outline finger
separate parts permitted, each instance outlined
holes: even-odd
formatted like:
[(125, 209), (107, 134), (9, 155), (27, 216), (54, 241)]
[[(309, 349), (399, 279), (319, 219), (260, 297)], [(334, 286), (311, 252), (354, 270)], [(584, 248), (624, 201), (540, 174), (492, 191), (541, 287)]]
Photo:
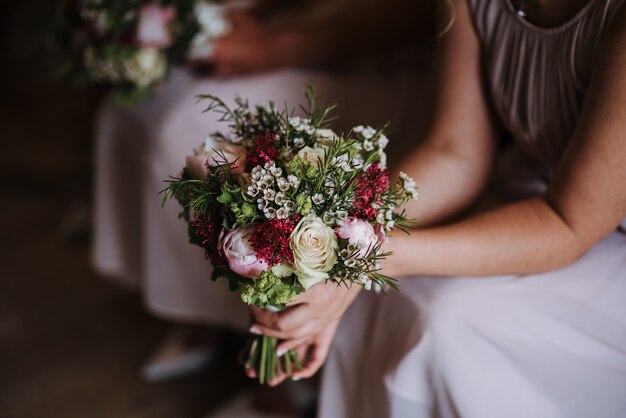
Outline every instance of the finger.
[(301, 339), (311, 336), (317, 333), (322, 326), (320, 322), (316, 320), (312, 320), (301, 327), (288, 331), (281, 331), (256, 323), (251, 325), (250, 332), (257, 335), (264, 335), (273, 337), (284, 340)]
[(281, 331), (288, 332), (301, 327), (302, 327), (313, 319), (313, 313), (309, 304), (303, 304), (294, 306), (282, 312), (277, 316), (274, 328)]
[(274, 328), (279, 318), (279, 314), (275, 312), (271, 312), (267, 310), (259, 308), (255, 306), (251, 306), (250, 310), (253, 316), (255, 322), (267, 327)]
[(300, 346), (305, 344), (307, 340), (308, 339), (305, 338), (301, 339), (287, 340), (280, 343), (277, 347), (277, 348), (276, 352), (279, 357), (281, 357), (290, 350), (295, 349)]
[(281, 372), (280, 372), (270, 381), (268, 383), (269, 386), (274, 387), (280, 384), (285, 380), (286, 380), (287, 376), (285, 373)]
[(326, 360), (330, 346), (329, 342), (325, 341), (320, 343), (316, 343), (312, 348), (312, 352), (308, 361), (303, 368), (293, 373), (293, 379), (298, 380), (302, 378), (309, 378), (313, 376), (323, 365)]
[(256, 370), (252, 368), (246, 368), (246, 375), (250, 378), (255, 378), (257, 377)]

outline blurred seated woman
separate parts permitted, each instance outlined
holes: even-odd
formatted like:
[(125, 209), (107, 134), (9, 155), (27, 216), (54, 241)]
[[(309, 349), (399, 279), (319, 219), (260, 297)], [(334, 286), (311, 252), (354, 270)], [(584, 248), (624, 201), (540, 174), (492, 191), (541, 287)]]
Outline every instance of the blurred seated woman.
[[(383, 274), (402, 276), (401, 291), (382, 296), (363, 294), (348, 308), (359, 292), (357, 287), (338, 293), (333, 285), (321, 285), (301, 296), (297, 304), (281, 314), (256, 311), (256, 329), (286, 340), (278, 350), (301, 346), (312, 350), (308, 365), (294, 377), (311, 377), (326, 359), (333, 336), (337, 334), (323, 377), (320, 417), (622, 417), (626, 406), (626, 115), (626, 7), (623, 0), (456, 0), (449, 2), (455, 21), (439, 42), (435, 114), (424, 141), (406, 151), (407, 159), (398, 168), (413, 177), (420, 188), (420, 200), (412, 209), (420, 227), (410, 235), (393, 235), (387, 248), (395, 254), (383, 263)], [(503, 130), (514, 140), (501, 142)]]

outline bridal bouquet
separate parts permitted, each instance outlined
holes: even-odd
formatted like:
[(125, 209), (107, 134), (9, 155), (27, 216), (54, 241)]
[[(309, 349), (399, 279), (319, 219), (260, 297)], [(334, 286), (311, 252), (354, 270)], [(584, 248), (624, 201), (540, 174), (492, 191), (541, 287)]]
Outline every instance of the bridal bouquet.
[(80, 83), (93, 83), (113, 86), (116, 95), (124, 101), (133, 103), (149, 95), (153, 89), (164, 82), (171, 67), (185, 59), (196, 60), (211, 56), (215, 39), (230, 29), (223, 7), (207, 1), (198, 0), (72, 0), (62, 4), (55, 34), (55, 44), (65, 53), (70, 52), (70, 60), (64, 64), (64, 70), (72, 72)]
[[(272, 104), (251, 109), (246, 101), (238, 98), (233, 110), (217, 97), (201, 96), (208, 104), (207, 111), (220, 112), (222, 121), (229, 121), (230, 131), (212, 133), (187, 159), (181, 175), (170, 179), (164, 192), (163, 203), (174, 197), (183, 208), (181, 216), (187, 221), (190, 242), (203, 248), (213, 267), (212, 280), (222, 277), (229, 280), (231, 290), (240, 292), (242, 301), (265, 309), (282, 310), (299, 294), (319, 283), (326, 281), (348, 286), (356, 284), (368, 289), (375, 287), (397, 287), (395, 280), (380, 273), (380, 260), (390, 254), (382, 252), (386, 234), (394, 228), (404, 229), (410, 225), (401, 206), (418, 195), (414, 183), (404, 172), (396, 184), (389, 181), (384, 150), (388, 140), (381, 129), (359, 126), (344, 134), (337, 134), (327, 127), (328, 117), (333, 108), (319, 109), (311, 87), (306, 92), (308, 106), (303, 109), (305, 117), (293, 116), (293, 111), (280, 111)], [(275, 352), (278, 342), (273, 337), (257, 336), (251, 343), (247, 366), (256, 369), (260, 383), (270, 382), (279, 370), (290, 375), (294, 367), (299, 368), (299, 361), (293, 350), (279, 359)]]

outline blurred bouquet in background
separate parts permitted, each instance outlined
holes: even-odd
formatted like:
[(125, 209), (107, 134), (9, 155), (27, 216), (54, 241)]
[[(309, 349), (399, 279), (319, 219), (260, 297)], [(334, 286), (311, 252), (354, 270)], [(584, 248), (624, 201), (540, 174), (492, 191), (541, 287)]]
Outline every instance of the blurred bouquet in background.
[(71, 73), (80, 85), (92, 83), (112, 86), (117, 97), (128, 103), (134, 103), (148, 96), (165, 81), (172, 66), (186, 60), (199, 60), (211, 58), (215, 39), (231, 30), (226, 15), (225, 6), (204, 0), (71, 0), (61, 3), (53, 30), (52, 40), (54, 47), (62, 52), (65, 59), (61, 69), (63, 73)]
[[(345, 134), (338, 134), (327, 127), (333, 106), (320, 111), (313, 90), (310, 86), (306, 91), (308, 106), (302, 109), (306, 117), (296, 117), (291, 109), (279, 111), (273, 103), (251, 109), (245, 100), (237, 99), (233, 110), (215, 96), (201, 96), (208, 104), (207, 111), (219, 112), (221, 121), (229, 122), (230, 132), (212, 134), (189, 156), (180, 176), (169, 180), (169, 186), (164, 190), (163, 203), (174, 197), (183, 208), (181, 216), (187, 222), (190, 242), (203, 248), (213, 267), (213, 280), (222, 277), (229, 280), (231, 290), (240, 292), (243, 302), (266, 309), (283, 310), (299, 294), (319, 283), (329, 281), (339, 285), (359, 285), (366, 288), (397, 286), (394, 279), (380, 273), (380, 260), (389, 255), (381, 250), (388, 232), (397, 227), (405, 230), (409, 225), (401, 206), (417, 196), (414, 181), (403, 173), (395, 184), (389, 180), (384, 149), (388, 141), (382, 129), (359, 126)], [(279, 371), (290, 375), (300, 362), (293, 350), (279, 359), (276, 354), (277, 339), (260, 335), (251, 342), (246, 367), (254, 368), (261, 383), (270, 382)]]

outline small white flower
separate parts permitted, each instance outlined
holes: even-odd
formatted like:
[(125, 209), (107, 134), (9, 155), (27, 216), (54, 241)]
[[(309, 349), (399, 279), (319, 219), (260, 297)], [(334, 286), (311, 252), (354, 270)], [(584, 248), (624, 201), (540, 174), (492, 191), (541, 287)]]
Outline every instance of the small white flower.
[(386, 226), (386, 229), (390, 231), (390, 230), (394, 228), (395, 224), (396, 223), (392, 220), (391, 220), (387, 222), (385, 228)]
[(297, 176), (293, 175), (289, 175), (287, 178), (287, 179), (289, 183), (293, 188), (297, 188), (299, 186), (300, 182), (300, 181)]
[(351, 163), (352, 165), (355, 169), (359, 169), (363, 167), (363, 165), (364, 161), (360, 158), (356, 157), (352, 159)]
[(270, 170), (273, 176), (278, 178), (279, 177), (282, 175), (282, 169), (280, 167), (276, 167)]
[(385, 135), (381, 133), (378, 138), (377, 143), (378, 146), (380, 151), (381, 151), (388, 145), (389, 141), (389, 140)]
[(392, 220), (393, 218), (393, 211), (390, 209), (388, 209), (385, 213), (385, 218), (388, 220)]
[(286, 200), (283, 205), (283, 208), (285, 208), (285, 210), (290, 211), (294, 209), (295, 205), (295, 203), (294, 202), (290, 200)]
[(268, 201), (273, 201), (276, 195), (276, 191), (272, 189), (266, 189), (264, 193), (264, 199)]
[(280, 208), (276, 210), (276, 217), (279, 219), (286, 219), (289, 215), (288, 211), (282, 208)]
[(337, 217), (340, 221), (346, 219), (348, 216), (348, 211), (343, 210), (339, 210), (338, 212), (337, 210)]
[(274, 200), (277, 205), (282, 205), (283, 202), (285, 198), (285, 194), (281, 192), (279, 192), (275, 194)]
[(305, 140), (302, 138), (299, 137), (294, 139), (294, 145), (298, 148), (303, 148), (305, 145)]
[(263, 209), (265, 217), (270, 220), (276, 218), (277, 214), (276, 213), (276, 209), (269, 207), (267, 207)]
[(279, 177), (276, 182), (279, 189), (284, 192), (288, 190), (290, 186), (288, 180), (283, 177)]
[(314, 204), (321, 204), (325, 201), (324, 197), (321, 193), (317, 193), (313, 195), (311, 199)]
[(344, 261), (344, 263), (347, 267), (352, 268), (356, 266), (357, 265), (357, 261), (353, 259), (349, 258)]
[(385, 216), (384, 212), (381, 211), (380, 213), (379, 211), (376, 217), (376, 222), (379, 224), (385, 224)]
[(258, 188), (253, 185), (249, 185), (251, 186), (248, 186), (247, 193), (249, 196), (253, 197), (257, 196), (259, 192)]
[(263, 169), (258, 166), (257, 166), (253, 168), (251, 173), (252, 175), (252, 179), (255, 181), (260, 181), (263, 176), (262, 172), (260, 171)]
[(415, 181), (405, 173), (404, 172), (400, 172), (399, 176), (403, 181), (403, 187), (406, 192), (410, 195), (411, 195), (412, 199), (418, 199), (418, 190), (417, 192)]
[(363, 143), (363, 146), (364, 150), (368, 151), (372, 151), (374, 149), (374, 145), (371, 141), (367, 140), (366, 139)]
[(369, 126), (363, 130), (362, 133), (363, 137), (367, 139), (371, 139), (376, 134), (376, 130), (373, 128)]
[(267, 201), (266, 201), (262, 199), (257, 199), (257, 203), (259, 204), (257, 206), (260, 210), (264, 210), (265, 209), (267, 205)]

